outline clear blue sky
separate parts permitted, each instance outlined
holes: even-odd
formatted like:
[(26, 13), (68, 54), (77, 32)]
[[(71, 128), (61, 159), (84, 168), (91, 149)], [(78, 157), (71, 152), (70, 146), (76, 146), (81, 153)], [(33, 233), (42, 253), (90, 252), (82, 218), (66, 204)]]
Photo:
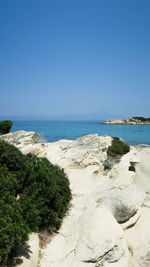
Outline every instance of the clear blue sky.
[(31, 115), (34, 116), (39, 115), (44, 116), (72, 114), (86, 114), (106, 112), (112, 114), (129, 116), (136, 115), (150, 116), (150, 0), (31, 0), (0, 0), (0, 116), (10, 115), (27, 116)]

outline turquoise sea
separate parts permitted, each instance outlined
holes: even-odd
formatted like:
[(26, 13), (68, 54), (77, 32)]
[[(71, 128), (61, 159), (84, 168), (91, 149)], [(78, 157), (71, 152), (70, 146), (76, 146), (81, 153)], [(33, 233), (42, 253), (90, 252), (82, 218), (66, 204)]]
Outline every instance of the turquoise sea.
[(30, 131), (34, 131), (40, 134), (45, 140), (49, 142), (53, 142), (62, 139), (68, 139), (72, 140), (84, 135), (85, 134), (93, 134), (104, 135), (115, 136), (123, 138), (127, 143), (131, 145), (140, 144), (146, 144), (150, 145), (150, 125), (108, 125), (100, 124), (96, 121), (15, 121), (12, 128), (12, 132), (20, 130)]

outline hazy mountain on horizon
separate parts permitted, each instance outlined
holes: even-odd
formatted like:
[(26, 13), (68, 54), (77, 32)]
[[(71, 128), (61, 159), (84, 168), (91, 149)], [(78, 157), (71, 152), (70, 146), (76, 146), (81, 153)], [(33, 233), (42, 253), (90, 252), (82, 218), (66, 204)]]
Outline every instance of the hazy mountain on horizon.
[(87, 114), (82, 114), (62, 115), (44, 116), (28, 116), (11, 116), (13, 115), (7, 116), (0, 116), (0, 120), (10, 119), (11, 120), (45, 120), (68, 121), (82, 121), (86, 120), (101, 121), (108, 120), (106, 119), (120, 118), (120, 116), (112, 114), (106, 111), (102, 111), (100, 112), (93, 113)]

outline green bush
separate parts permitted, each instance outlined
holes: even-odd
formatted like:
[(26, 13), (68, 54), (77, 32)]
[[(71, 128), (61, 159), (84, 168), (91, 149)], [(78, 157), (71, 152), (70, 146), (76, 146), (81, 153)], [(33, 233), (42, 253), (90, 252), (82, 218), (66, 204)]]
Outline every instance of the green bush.
[(0, 140), (0, 164), (6, 166), (11, 174), (15, 175), (17, 182), (15, 183), (15, 187), (16, 195), (21, 192), (25, 179), (27, 171), (27, 160), (26, 156), (21, 153), (15, 146), (11, 145), (6, 142), (2, 140)]
[(108, 147), (107, 154), (109, 156), (114, 157), (118, 155), (122, 155), (128, 153), (130, 150), (130, 146), (125, 143), (122, 141), (117, 137), (113, 137), (112, 145)]
[(13, 124), (13, 122), (9, 120), (3, 120), (5, 121), (0, 121), (0, 134), (5, 134), (9, 133), (10, 130)]
[(136, 119), (142, 122), (150, 122), (150, 118), (138, 117), (133, 117), (133, 119)]
[(18, 247), (19, 247), (28, 239), (29, 229), (23, 218), (21, 209), (19, 204), (15, 197), (10, 194), (10, 192), (7, 192), (1, 196), (0, 197), (0, 266), (1, 266), (7, 262), (9, 256), (16, 251)]
[[(52, 164), (45, 158), (38, 158), (35, 156), (30, 154), (26, 156), (28, 160), (28, 170), (31, 170), (27, 174), (22, 192), (20, 196), (20, 201), (24, 214), (25, 220), (30, 227), (31, 230), (35, 230), (35, 228), (48, 227), (51, 231), (59, 228), (61, 224), (63, 218), (68, 206), (68, 202), (70, 201), (71, 197), (71, 193), (69, 187), (69, 182), (63, 170), (58, 167)], [(30, 210), (34, 211), (34, 220), (32, 220), (32, 215), (30, 218)], [(35, 224), (35, 219), (37, 223)], [(26, 205), (23, 204), (26, 203)]]
[(16, 197), (16, 189), (18, 186), (18, 181), (16, 175), (15, 177), (15, 173), (11, 173), (8, 169), (5, 164), (3, 165), (0, 164), (0, 266), (2, 266), (7, 263), (8, 258), (11, 254), (17, 250), (17, 248), (21, 246), (26, 239), (27, 241), (29, 231), (29, 227), (28, 226), (24, 220), (22, 213), (21, 207)]
[(30, 154), (24, 155), (15, 147), (9, 144), (4, 141), (0, 141), (0, 204), (1, 208), (0, 215), (0, 247), (3, 248), (0, 253), (0, 266), (6, 262), (8, 258), (27, 238), (29, 231), (37, 231), (42, 228), (45, 227), (52, 232), (60, 227), (63, 218), (68, 206), (68, 204), (71, 199), (71, 192), (69, 186), (69, 182), (64, 170), (52, 164), (45, 158), (39, 158)]
[(20, 170), (25, 166), (26, 156), (22, 154), (22, 152), (18, 150), (15, 146), (11, 145), (8, 143), (2, 140), (0, 140), (0, 164), (3, 165), (5, 164), (10, 171), (15, 171), (15, 172)]
[(17, 196), (18, 180), (15, 174), (11, 173), (5, 165), (4, 166), (0, 165), (0, 197), (1, 197), (7, 193), (11, 194), (11, 195), (16, 197)]

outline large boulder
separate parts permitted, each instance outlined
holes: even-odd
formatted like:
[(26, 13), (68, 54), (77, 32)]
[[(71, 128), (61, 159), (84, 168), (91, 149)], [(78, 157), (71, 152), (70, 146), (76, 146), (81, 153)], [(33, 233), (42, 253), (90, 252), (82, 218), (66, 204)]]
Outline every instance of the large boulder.
[[(122, 229), (108, 210), (104, 208), (97, 208), (90, 213), (84, 214), (84, 218), (82, 221), (80, 232), (80, 237), (76, 249), (76, 255), (79, 261), (87, 263), (93, 263), (93, 267), (102, 266), (111, 266), (112, 262), (117, 264), (114, 266), (128, 266), (128, 250), (126, 242), (123, 236), (124, 234)], [(124, 261), (125, 257), (127, 259)]]
[(107, 150), (108, 146), (110, 146), (112, 142), (112, 138), (108, 136), (98, 136), (97, 134), (94, 134), (90, 135), (85, 135), (69, 143), (69, 145), (67, 142), (65, 148), (64, 145), (64, 141), (62, 147), (60, 142), (59, 141), (60, 146), (60, 150), (61, 149), (63, 153), (63, 157), (59, 164), (63, 165), (65, 167), (70, 166), (68, 167), (79, 168), (84, 168), (90, 165), (95, 165), (100, 167), (103, 168), (103, 164), (107, 157)]
[(124, 223), (126, 222), (137, 213), (138, 210), (141, 205), (143, 200), (142, 195), (135, 192), (133, 190), (115, 190), (109, 195), (102, 198), (99, 202), (98, 206), (102, 207), (102, 206), (107, 208), (110, 210), (117, 221), (119, 223)]
[(34, 144), (38, 142), (39, 142), (41, 137), (36, 133), (32, 131), (28, 132), (24, 131), (19, 131), (11, 133), (10, 133), (0, 136), (0, 139), (8, 142), (11, 144), (15, 145), (16, 146), (20, 146), (18, 145), (24, 146), (30, 144)]
[(128, 267), (129, 255), (126, 240), (124, 237), (124, 232), (121, 226), (117, 223), (115, 219), (112, 215), (107, 209), (103, 208), (99, 208), (93, 207), (93, 209), (80, 214), (77, 220), (72, 218), (72, 224), (67, 224), (68, 219), (63, 226), (65, 230), (66, 226), (68, 226), (68, 231), (66, 231), (61, 230), (60, 234), (55, 237), (54, 238), (53, 242), (48, 245), (43, 252), (43, 256), (40, 262), (41, 267), (49, 266), (54, 267), (101, 267), (99, 266), (107, 267), (111, 266), (120, 267)]
[(31, 131), (28, 132), (24, 131), (19, 131), (11, 133), (10, 133), (0, 136), (0, 139), (5, 141), (15, 146), (21, 150), (23, 154), (31, 153), (40, 157), (45, 157), (46, 155), (46, 145), (45, 143), (41, 143), (41, 141), (43, 141), (40, 135), (35, 132)]

